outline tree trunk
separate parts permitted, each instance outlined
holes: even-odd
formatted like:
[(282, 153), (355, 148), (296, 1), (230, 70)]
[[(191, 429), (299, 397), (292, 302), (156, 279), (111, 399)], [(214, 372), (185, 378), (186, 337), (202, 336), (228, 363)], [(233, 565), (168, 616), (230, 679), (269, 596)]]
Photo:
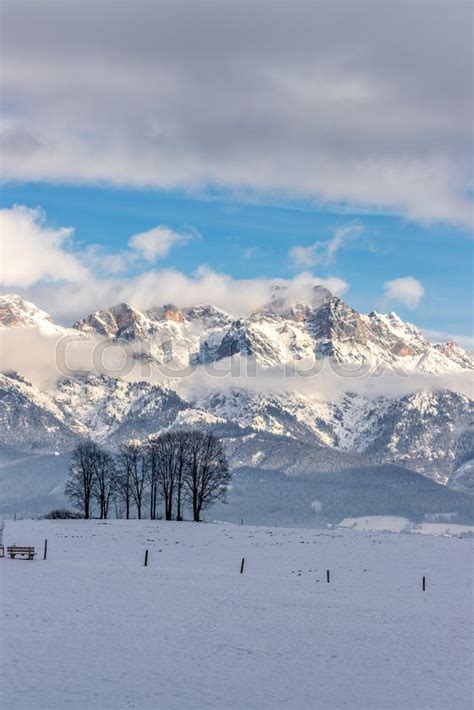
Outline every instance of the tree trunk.
[(152, 484), (150, 492), (150, 519), (155, 521), (156, 517), (156, 488), (154, 484)]
[(176, 518), (177, 522), (182, 520), (181, 509), (181, 501), (182, 487), (181, 478), (178, 482), (177, 493), (177, 511)]

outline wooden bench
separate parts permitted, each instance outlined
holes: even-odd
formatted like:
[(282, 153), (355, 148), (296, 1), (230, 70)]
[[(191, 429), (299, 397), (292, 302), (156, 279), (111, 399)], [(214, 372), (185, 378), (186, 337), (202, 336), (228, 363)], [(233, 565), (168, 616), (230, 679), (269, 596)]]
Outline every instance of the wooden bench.
[(30, 546), (18, 546), (14, 545), (7, 547), (7, 553), (11, 559), (14, 559), (16, 555), (28, 557), (31, 561), (35, 555), (35, 548)]

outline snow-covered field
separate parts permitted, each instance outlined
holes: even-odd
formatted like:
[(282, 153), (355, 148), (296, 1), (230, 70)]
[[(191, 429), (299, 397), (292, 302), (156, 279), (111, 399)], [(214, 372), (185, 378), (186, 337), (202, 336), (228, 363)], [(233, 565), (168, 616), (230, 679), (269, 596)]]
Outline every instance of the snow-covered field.
[(338, 527), (343, 528), (349, 528), (360, 531), (377, 532), (409, 532), (422, 534), (454, 536), (458, 535), (474, 535), (474, 526), (464, 525), (460, 525), (452, 523), (431, 523), (427, 522), (419, 523), (414, 523), (406, 518), (395, 516), (368, 516), (357, 518), (345, 518), (339, 523)]
[[(0, 706), (13, 710), (106, 709), (286, 709), (415, 710), (432, 709), (468, 710), (473, 704), (472, 665), (472, 541), (468, 539), (341, 530), (312, 530), (140, 521), (8, 521), (3, 543), (34, 544), (40, 553), (35, 561), (0, 559), (2, 609)], [(48, 560), (42, 561), (43, 539), (48, 538)], [(149, 567), (143, 566), (145, 548), (149, 550)], [(241, 557), (245, 557), (244, 574), (240, 574)], [(426, 592), (421, 589), (423, 574), (427, 580)]]

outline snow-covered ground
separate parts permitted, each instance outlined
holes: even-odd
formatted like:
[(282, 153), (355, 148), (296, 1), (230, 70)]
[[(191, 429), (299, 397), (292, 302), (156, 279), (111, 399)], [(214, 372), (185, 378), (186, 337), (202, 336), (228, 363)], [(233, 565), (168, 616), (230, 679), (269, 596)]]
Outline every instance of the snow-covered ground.
[(350, 518), (346, 518), (341, 521), (337, 527), (344, 528), (350, 528), (354, 530), (374, 532), (378, 531), (383, 532), (408, 532), (432, 535), (443, 535), (447, 536), (466, 535), (474, 535), (474, 526), (463, 525), (447, 522), (431, 522), (415, 523), (403, 517), (395, 516), (366, 516), (368, 517)]
[[(468, 710), (473, 704), (471, 639), (472, 635), (472, 541), (468, 539), (337, 530), (312, 530), (140, 521), (20, 521), (7, 523), (3, 543), (34, 544), (40, 553), (35, 561), (0, 559), (2, 612), (0, 705), (11, 710), (193, 709), (246, 710), (284, 709), (417, 710)], [(43, 539), (48, 538), (48, 560), (42, 561)], [(145, 548), (149, 550), (149, 567), (143, 566)], [(422, 591), (422, 575), (427, 579), (427, 591)], [(244, 574), (240, 574), (241, 557), (245, 557)]]

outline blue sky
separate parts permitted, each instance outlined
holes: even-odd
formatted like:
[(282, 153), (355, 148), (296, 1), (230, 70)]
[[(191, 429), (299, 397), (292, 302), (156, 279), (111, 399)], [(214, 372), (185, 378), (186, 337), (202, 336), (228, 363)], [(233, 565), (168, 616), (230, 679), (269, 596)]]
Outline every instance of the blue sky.
[(64, 321), (124, 299), (140, 307), (166, 300), (212, 301), (237, 313), (261, 305), (277, 278), (299, 293), (312, 280), (329, 286), (358, 310), (394, 310), (438, 338), (456, 337), (464, 345), (472, 344), (473, 145), (472, 12), (471, 3), (374, 3), (370, 0), (334, 3), (188, 3), (184, 13), (181, 4), (96, 0), (94, 7), (81, 1), (29, 3), (4, 0), (2, 7), (0, 148), (2, 161), (1, 207), (3, 263), (0, 278), (1, 290), (19, 292)]
[[(317, 241), (328, 242), (338, 227), (355, 224), (362, 230), (339, 250), (332, 261), (312, 269), (320, 277), (337, 276), (350, 284), (343, 297), (359, 311), (393, 308), (404, 318), (413, 320), (423, 328), (462, 336), (470, 333), (471, 324), (472, 241), (466, 231), (443, 225), (421, 225), (396, 216), (349, 213), (319, 208), (306, 202), (268, 200), (253, 204), (236, 199), (235, 195), (221, 192), (199, 197), (176, 191), (144, 190), (97, 187), (57, 186), (46, 184), (7, 184), (1, 190), (1, 207), (17, 204), (43, 208), (51, 227), (73, 227), (76, 248), (99, 243), (114, 253), (125, 248), (130, 236), (163, 224), (180, 233), (192, 233), (191, 241), (176, 247), (158, 263), (160, 268), (173, 267), (191, 276), (199, 266), (204, 265), (238, 279), (269, 278), (291, 278), (303, 268), (289, 257), (289, 252), (295, 245), (308, 246)], [(409, 274), (424, 284), (425, 292), (416, 308), (409, 308), (401, 301), (383, 300), (383, 283)], [(132, 275), (141, 266), (131, 265), (126, 271)]]

